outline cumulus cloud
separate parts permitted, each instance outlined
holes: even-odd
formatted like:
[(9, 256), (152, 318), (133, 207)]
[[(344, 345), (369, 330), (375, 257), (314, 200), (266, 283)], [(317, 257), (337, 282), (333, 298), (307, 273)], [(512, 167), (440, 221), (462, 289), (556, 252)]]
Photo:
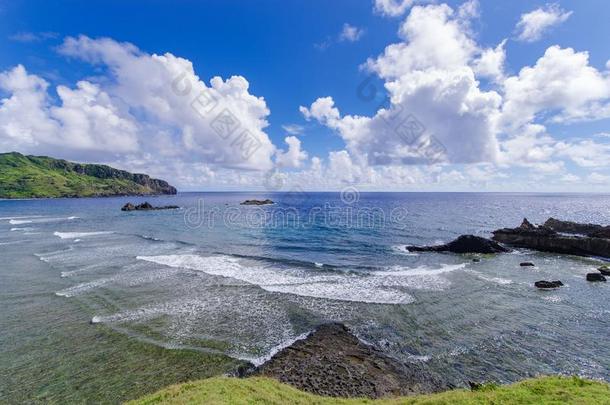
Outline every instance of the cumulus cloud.
[(570, 48), (562, 48), (558, 46), (550, 46), (534, 66), (522, 68), (518, 75), (507, 78), (504, 83), (505, 99), (503, 110), (503, 121), (506, 126), (518, 127), (533, 120), (539, 114), (545, 112), (553, 114), (551, 119), (557, 122), (584, 119), (597, 119), (610, 116), (610, 76), (608, 71), (601, 72), (589, 65), (589, 56), (587, 52), (577, 52)]
[(506, 56), (505, 49), (506, 39), (494, 48), (490, 48), (483, 50), (479, 58), (474, 61), (474, 71), (479, 76), (489, 78), (497, 82), (501, 82), (504, 77), (504, 67)]
[(53, 105), (47, 92), (48, 82), (35, 75), (29, 74), (21, 64), (8, 71), (0, 74), (0, 88), (11, 95), (0, 101), (0, 143), (5, 150), (19, 150), (66, 154), (67, 151), (73, 151), (72, 156), (87, 152), (94, 156), (100, 156), (107, 152), (112, 154), (134, 152), (138, 149), (138, 126), (130, 114), (117, 106), (110, 96), (96, 85), (87, 81), (79, 81), (74, 89), (59, 85), (57, 92), (60, 101), (58, 105)]
[(549, 29), (566, 21), (571, 15), (573, 11), (566, 11), (560, 8), (559, 4), (555, 3), (553, 4), (548, 4), (544, 7), (539, 8), (527, 13), (522, 14), (516, 28), (519, 41), (532, 42), (539, 40)]
[[(80, 81), (73, 87), (61, 86), (55, 87), (58, 102), (54, 101), (52, 90), (44, 79), (29, 73), (20, 65), (0, 74), (0, 89), (9, 96), (0, 101), (0, 145), (6, 150), (49, 154), (70, 159), (90, 159), (119, 164), (128, 169), (140, 168), (155, 173), (172, 166), (177, 159), (197, 171), (240, 169), (244, 170), (265, 171), (273, 167), (273, 159), (276, 149), (264, 132), (270, 112), (264, 99), (250, 94), (248, 81), (242, 75), (223, 79), (215, 76), (207, 83), (198, 77), (191, 62), (169, 53), (160, 55), (144, 53), (132, 44), (118, 42), (108, 38), (96, 39), (81, 36), (77, 38), (66, 38), (59, 50), (61, 54), (101, 67), (102, 76)], [(186, 179), (187, 173), (171, 173), (170, 179)]]
[(308, 154), (304, 151), (301, 150), (301, 141), (297, 137), (293, 136), (285, 137), (285, 141), (288, 146), (288, 151), (278, 151), (276, 155), (276, 163), (278, 167), (283, 168), (297, 168), (301, 167), (302, 163), (308, 158)]
[(416, 1), (414, 0), (375, 0), (374, 5), (375, 11), (383, 15), (394, 17), (400, 16), (405, 13), (410, 6)]
[(310, 107), (300, 107), (305, 119), (315, 119), (338, 132), (346, 143), (347, 150), (356, 161), (376, 165), (407, 164), (419, 164), (442, 159), (452, 163), (469, 163), (495, 160), (498, 148), (494, 131), (494, 120), (500, 106), (501, 98), (495, 91), (481, 91), (473, 69), (469, 65), (479, 51), (469, 32), (468, 22), (451, 8), (444, 5), (415, 6), (400, 28), (399, 34), (404, 41), (388, 46), (382, 55), (367, 62), (367, 66), (385, 81), (385, 86), (390, 96), (389, 102), (381, 107), (373, 117), (342, 115), (331, 97), (318, 98)]

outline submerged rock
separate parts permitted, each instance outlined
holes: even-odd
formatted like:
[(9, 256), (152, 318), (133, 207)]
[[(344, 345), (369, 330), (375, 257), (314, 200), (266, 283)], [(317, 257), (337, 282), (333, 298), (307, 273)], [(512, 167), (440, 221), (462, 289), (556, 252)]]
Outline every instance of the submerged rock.
[(135, 205), (129, 202), (129, 203), (125, 204), (121, 209), (123, 211), (138, 211), (159, 210), (172, 209), (176, 209), (180, 208), (180, 207), (173, 205), (162, 206), (156, 207), (152, 206), (150, 203), (146, 202), (143, 203), (138, 205)]
[(586, 276), (586, 280), (592, 282), (605, 282), (606, 280), (606, 278), (600, 273), (588, 273)]
[(306, 338), (298, 341), (278, 353), (256, 370), (254, 374), (268, 376), (306, 391), (324, 396), (345, 397), (361, 397), (376, 398), (389, 396), (436, 392), (446, 388), (417, 364), (403, 364), (361, 341), (350, 332), (346, 326), (338, 323), (331, 323), (320, 326)]
[[(594, 236), (578, 235), (567, 235), (559, 233), (550, 227), (543, 225), (537, 227), (533, 225), (525, 218), (522, 224), (516, 228), (506, 228), (497, 230), (493, 232), (495, 241), (507, 244), (513, 246), (548, 252), (586, 256), (610, 257), (610, 238)], [(554, 227), (558, 227), (554, 219), (551, 218), (548, 222)], [(576, 223), (569, 223), (569, 229), (576, 229)], [(591, 227), (590, 223), (582, 226)], [(596, 236), (599, 231), (595, 231)]]
[(564, 285), (563, 284), (560, 280), (554, 281), (547, 281), (541, 280), (543, 281), (538, 281), (534, 283), (535, 287), (542, 289), (547, 289), (558, 288)]
[(461, 253), (481, 253), (485, 254), (507, 252), (510, 250), (491, 240), (479, 236), (469, 235), (462, 235), (452, 242), (442, 245), (424, 247), (412, 246), (407, 246), (406, 250), (413, 252), (423, 252), (427, 251)]
[(254, 200), (246, 200), (239, 204), (242, 205), (266, 205), (273, 204), (275, 203), (271, 200), (270, 199), (260, 200), (252, 199)]

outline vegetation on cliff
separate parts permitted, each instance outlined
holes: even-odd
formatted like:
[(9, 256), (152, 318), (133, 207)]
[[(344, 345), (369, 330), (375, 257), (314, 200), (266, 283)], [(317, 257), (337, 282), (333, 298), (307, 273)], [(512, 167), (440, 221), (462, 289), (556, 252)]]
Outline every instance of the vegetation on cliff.
[(63, 197), (85, 197), (127, 195), (142, 195), (175, 194), (176, 189), (163, 180), (154, 179), (144, 174), (135, 174), (120, 170), (104, 165), (75, 163), (48, 157), (26, 156), (16, 152), (0, 154), (0, 198), (40, 198)]
[(560, 404), (567, 403), (590, 404), (610, 404), (610, 385), (603, 383), (586, 380), (576, 377), (544, 377), (527, 380), (508, 386), (484, 385), (475, 391), (461, 389), (435, 394), (420, 395), (373, 400), (369, 399), (344, 399), (323, 397), (307, 393), (269, 378), (260, 377), (243, 379), (222, 377), (216, 377), (169, 387), (156, 393), (129, 403), (133, 405), (166, 404), (329, 404), (344, 404), (348, 405), (365, 404), (535, 404)]

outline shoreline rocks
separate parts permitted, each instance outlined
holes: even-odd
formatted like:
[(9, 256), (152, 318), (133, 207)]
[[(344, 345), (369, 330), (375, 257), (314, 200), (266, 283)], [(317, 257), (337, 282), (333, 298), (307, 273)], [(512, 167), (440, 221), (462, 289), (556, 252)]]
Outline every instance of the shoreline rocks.
[(269, 199), (261, 200), (251, 199), (253, 200), (246, 200), (239, 204), (242, 205), (253, 205), (257, 206), (274, 204), (274, 202), (273, 201)]
[(407, 246), (406, 249), (411, 252), (441, 252), (464, 253), (474, 253), (487, 254), (509, 252), (510, 250), (502, 246), (498, 243), (492, 240), (477, 236), (471, 235), (463, 235), (449, 243), (442, 245), (422, 247), (416, 246)]
[(324, 396), (343, 397), (360, 397), (377, 398), (390, 396), (437, 392), (447, 388), (418, 364), (404, 364), (388, 356), (371, 346), (364, 343), (351, 333), (345, 325), (338, 323), (322, 324), (305, 338), (294, 343), (276, 354), (268, 361), (254, 370), (251, 374), (271, 377), (305, 391)]
[(594, 229), (597, 229), (589, 234), (597, 236), (591, 236), (578, 234), (568, 235), (560, 233), (551, 228), (544, 225), (540, 226), (534, 226), (526, 218), (518, 228), (506, 228), (497, 230), (493, 232), (493, 240), (512, 246), (555, 253), (576, 255), (581, 256), (587, 256), (610, 257), (610, 239), (603, 237), (598, 237), (604, 233), (605, 226), (601, 230), (590, 224), (581, 225), (583, 228), (578, 227), (582, 224), (560, 221), (550, 218), (548, 222), (555, 228), (566, 230), (573, 232)]
[(145, 211), (158, 210), (175, 209), (179, 209), (180, 207), (179, 206), (171, 205), (155, 207), (150, 204), (151, 203), (145, 202), (141, 204), (135, 205), (129, 202), (128, 202), (120, 209), (123, 211)]

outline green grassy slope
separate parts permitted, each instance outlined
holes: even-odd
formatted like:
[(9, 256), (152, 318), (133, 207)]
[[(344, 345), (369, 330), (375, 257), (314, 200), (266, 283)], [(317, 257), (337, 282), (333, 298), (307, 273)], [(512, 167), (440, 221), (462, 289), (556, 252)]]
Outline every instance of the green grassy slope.
[(36, 198), (59, 197), (78, 197), (124, 195), (175, 194), (175, 189), (163, 181), (154, 179), (142, 174), (134, 174), (102, 165), (81, 164), (45, 157), (26, 156), (15, 152), (0, 154), (0, 198)]
[(478, 391), (456, 390), (436, 394), (378, 400), (325, 398), (304, 392), (271, 379), (261, 377), (242, 379), (218, 377), (173, 386), (130, 403), (134, 405), (163, 404), (347, 404), (374, 404), (378, 405), (393, 404), (569, 404), (610, 404), (610, 385), (573, 377), (544, 377), (523, 381), (509, 386), (485, 386)]

